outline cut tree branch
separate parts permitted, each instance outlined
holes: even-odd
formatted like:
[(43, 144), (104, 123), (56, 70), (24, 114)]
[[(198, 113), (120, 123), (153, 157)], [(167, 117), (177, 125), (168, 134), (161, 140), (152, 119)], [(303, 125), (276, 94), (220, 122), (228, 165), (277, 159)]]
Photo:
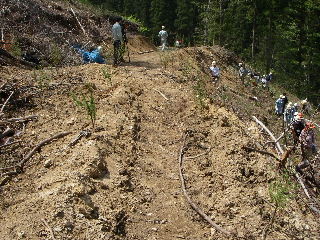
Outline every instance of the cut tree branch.
[(269, 129), (260, 121), (254, 116), (253, 115), (253, 119), (266, 131), (275, 143), (278, 151), (281, 153), (279, 154), (283, 154), (284, 152), (282, 148), (277, 140)]
[(4, 112), (3, 111), (6, 105), (12, 96), (14, 92), (13, 90), (7, 99), (4, 103), (0, 111), (0, 112)]
[(70, 134), (72, 132), (62, 132), (64, 133), (60, 133), (52, 137), (45, 140), (44, 140), (34, 147), (23, 159), (20, 163), (21, 168), (25, 167), (24, 166), (31, 157), (45, 145), (49, 143), (54, 140), (61, 138)]
[[(0, 145), (0, 149), (4, 148), (8, 146), (22, 142), (21, 140), (17, 141), (16, 141), (2, 145)], [(1, 169), (0, 168), (0, 170), (1, 170)]]
[(156, 89), (154, 89), (155, 91), (159, 93), (162, 97), (168, 101), (170, 100), (163, 94), (163, 93)]
[(24, 166), (33, 155), (37, 152), (45, 145), (53, 141), (54, 140), (61, 138), (70, 134), (72, 132), (64, 132), (56, 135), (41, 142), (32, 149), (18, 164), (14, 166), (1, 169), (0, 170), (6, 170), (15, 169), (15, 171), (3, 173), (1, 176), (11, 176), (16, 175), (21, 172), (22, 172)]
[(55, 240), (55, 237), (52, 229), (49, 225), (45, 219), (41, 219), (45, 227), (46, 227), (50, 234), (51, 239), (54, 240)]
[[(284, 156), (286, 156), (286, 155), (282, 149), (280, 145), (276, 140), (274, 136), (268, 128), (260, 121), (255, 117), (253, 115), (254, 120), (263, 127), (273, 140), (275, 142), (278, 149), (280, 153)], [(310, 195), (301, 178), (297, 172), (296, 171), (295, 175), (305, 194), (308, 198), (309, 200), (313, 201)], [(308, 203), (309, 208), (315, 212), (315, 213), (320, 214), (320, 210), (314, 206), (313, 207), (312, 203)]]
[(184, 177), (182, 172), (183, 158), (184, 153), (185, 149), (185, 144), (187, 136), (187, 133), (184, 137), (183, 145), (182, 146), (180, 150), (179, 157), (179, 175), (182, 187), (183, 193), (186, 199), (192, 208), (203, 218), (213, 227), (222, 233), (227, 234), (225, 235), (231, 236), (231, 233), (221, 227), (212, 221), (210, 217), (203, 212), (195, 203), (193, 203), (186, 190), (185, 182)]
[(277, 156), (272, 153), (266, 151), (260, 150), (254, 148), (243, 146), (242, 148), (249, 151), (253, 151), (258, 152), (262, 154), (268, 155), (274, 158), (279, 161), (281, 161), (281, 159), (277, 157)]
[(190, 156), (184, 158), (186, 159), (194, 159), (202, 156), (207, 154), (211, 151), (211, 147), (209, 147), (206, 152), (193, 156)]
[(86, 33), (82, 25), (78, 19), (73, 9), (71, 7), (71, 11), (77, 22), (81, 29), (84, 34), (85, 36), (86, 34)]
[(32, 115), (30, 116), (18, 118), (5, 119), (5, 120), (0, 122), (0, 126), (2, 124), (5, 124), (13, 122), (23, 122), (30, 121), (34, 120), (38, 118), (38, 116), (34, 115)]

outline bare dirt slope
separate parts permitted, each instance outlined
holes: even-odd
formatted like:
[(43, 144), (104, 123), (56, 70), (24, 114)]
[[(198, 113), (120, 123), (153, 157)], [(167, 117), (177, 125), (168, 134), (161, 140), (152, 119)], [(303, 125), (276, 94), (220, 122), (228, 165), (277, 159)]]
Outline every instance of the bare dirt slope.
[[(272, 99), (265, 90), (259, 90), (258, 98), (266, 99), (257, 104), (249, 98), (256, 89), (243, 88), (236, 78), (234, 66), (237, 59), (221, 48), (191, 48), (163, 53), (155, 51), (143, 54), (137, 52), (153, 50), (136, 39), (131, 39), (131, 61), (116, 68), (106, 65), (89, 64), (76, 67), (47, 69), (39, 71), (27, 71), (8, 67), (0, 69), (4, 80), (23, 86), (32, 86), (33, 100), (20, 108), (12, 106), (11, 116), (38, 115), (38, 121), (28, 122), (20, 138), (23, 142), (20, 157), (41, 141), (57, 133), (71, 130), (71, 134), (46, 146), (28, 162), (24, 172), (13, 178), (1, 188), (0, 239), (124, 239), (150, 240), (187, 239), (231, 239), (213, 229), (190, 208), (182, 193), (178, 170), (178, 154), (182, 145), (184, 132), (188, 131), (186, 156), (196, 156), (185, 160), (184, 171), (188, 192), (195, 203), (219, 225), (245, 239), (261, 239), (263, 229), (268, 225), (274, 208), (268, 194), (269, 182), (276, 178), (275, 160), (267, 156), (242, 150), (243, 146), (261, 147), (265, 140), (255, 123), (250, 120), (253, 112), (261, 118)], [(313, 215), (297, 195), (278, 216), (268, 239), (320, 239), (318, 216)], [(76, 108), (69, 92), (85, 93), (85, 86), (89, 83), (93, 84), (97, 111), (95, 131), (91, 128), (90, 121), (83, 110)], [(210, 81), (205, 70), (212, 59), (217, 59), (222, 69), (222, 87), (217, 90)], [(91, 130), (92, 134), (82, 139), (72, 147), (67, 145), (84, 129)], [(14, 163), (6, 162), (7, 166)]]

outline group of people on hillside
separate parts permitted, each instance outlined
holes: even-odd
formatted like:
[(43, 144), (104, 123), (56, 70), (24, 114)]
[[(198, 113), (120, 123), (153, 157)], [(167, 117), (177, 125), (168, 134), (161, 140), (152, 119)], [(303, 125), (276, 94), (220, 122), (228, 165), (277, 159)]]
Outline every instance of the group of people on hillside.
[(270, 82), (272, 81), (273, 77), (273, 73), (271, 72), (268, 74), (261, 75), (261, 74), (250, 70), (245, 67), (244, 63), (242, 63), (240, 62), (238, 66), (239, 66), (238, 74), (240, 79), (243, 84), (246, 84), (246, 78), (249, 77), (255, 80), (254, 83), (255, 85), (262, 84), (263, 87), (267, 88)]
[(302, 157), (302, 161), (296, 167), (296, 171), (303, 175), (302, 170), (310, 165), (310, 159), (315, 156), (317, 152), (315, 130), (316, 125), (311, 121), (304, 118), (305, 114), (309, 115), (309, 105), (307, 99), (302, 100), (300, 103), (295, 103), (289, 102), (287, 97), (285, 93), (279, 96), (275, 103), (275, 114), (278, 116), (282, 116), (285, 124), (284, 126), (291, 131), (292, 136), (293, 140), (295, 146), (300, 145), (301, 149)]
[[(123, 57), (126, 47), (127, 42), (126, 29), (126, 25), (122, 18), (118, 17), (113, 20), (112, 21), (112, 30), (111, 28), (112, 34), (114, 51), (113, 58), (113, 64), (116, 68), (121, 62), (125, 62)], [(107, 63), (102, 55), (102, 48), (101, 46), (97, 46), (99, 47), (88, 50), (87, 50), (83, 47), (79, 45), (74, 45), (73, 48), (77, 50), (81, 55), (84, 63), (98, 63), (102, 64)]]
[[(268, 84), (272, 81), (273, 77), (273, 73), (271, 72), (268, 74), (264, 75), (260, 75), (260, 73), (258, 73), (248, 70), (243, 63), (239, 63), (238, 75), (240, 79), (240, 81), (244, 84), (246, 84), (246, 78), (249, 77), (252, 79), (255, 79), (254, 84), (257, 85), (261, 83), (263, 87), (268, 87)], [(210, 67), (209, 68), (212, 79), (215, 84), (219, 84), (220, 82), (220, 69), (217, 65), (216, 61), (212, 61), (212, 63)]]
[[(112, 22), (111, 20), (112, 26), (112, 30), (111, 28), (112, 34), (114, 51), (113, 58), (113, 64), (116, 68), (121, 62), (124, 62), (123, 56), (126, 49), (127, 40), (126, 33), (126, 26), (122, 18), (116, 17)], [(74, 47), (81, 55), (84, 63), (106, 63), (101, 53), (102, 47), (100, 46), (91, 50), (87, 50), (83, 47), (79, 45), (75, 45)], [(158, 34), (161, 44), (160, 48), (162, 52), (167, 48), (167, 44), (168, 34), (163, 25), (161, 30)], [(175, 46), (178, 48), (182, 46), (182, 42), (177, 39)]]

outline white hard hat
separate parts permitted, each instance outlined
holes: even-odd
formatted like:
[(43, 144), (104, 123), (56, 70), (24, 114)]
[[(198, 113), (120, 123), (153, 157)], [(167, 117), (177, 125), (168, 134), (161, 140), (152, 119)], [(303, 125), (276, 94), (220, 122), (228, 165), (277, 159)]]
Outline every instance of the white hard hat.
[(212, 65), (215, 65), (216, 63), (216, 61), (212, 61)]
[(97, 49), (99, 51), (103, 50), (102, 49), (102, 46), (98, 46)]
[(165, 29), (165, 26), (162, 26), (162, 29)]

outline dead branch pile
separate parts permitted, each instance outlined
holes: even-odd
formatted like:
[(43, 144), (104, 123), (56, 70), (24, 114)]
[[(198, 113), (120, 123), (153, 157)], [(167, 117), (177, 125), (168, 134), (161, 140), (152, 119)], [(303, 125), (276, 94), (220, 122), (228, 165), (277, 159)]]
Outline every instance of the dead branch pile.
[[(111, 27), (109, 21), (111, 15), (103, 15), (99, 13), (94, 14), (77, 1), (60, 1), (38, 0), (0, 0), (0, 28), (3, 29), (4, 44), (0, 44), (0, 48), (3, 48), (12, 53), (17, 57), (26, 59), (29, 61), (43, 65), (59, 66), (74, 65), (81, 63), (78, 55), (71, 46), (77, 44), (86, 45), (87, 48), (96, 47), (99, 45), (109, 45), (111, 42)], [(12, 64), (12, 57), (6, 58), (0, 53), (0, 65), (5, 65)], [(131, 24), (130, 30), (136, 30), (137, 26), (133, 29), (134, 24)]]

